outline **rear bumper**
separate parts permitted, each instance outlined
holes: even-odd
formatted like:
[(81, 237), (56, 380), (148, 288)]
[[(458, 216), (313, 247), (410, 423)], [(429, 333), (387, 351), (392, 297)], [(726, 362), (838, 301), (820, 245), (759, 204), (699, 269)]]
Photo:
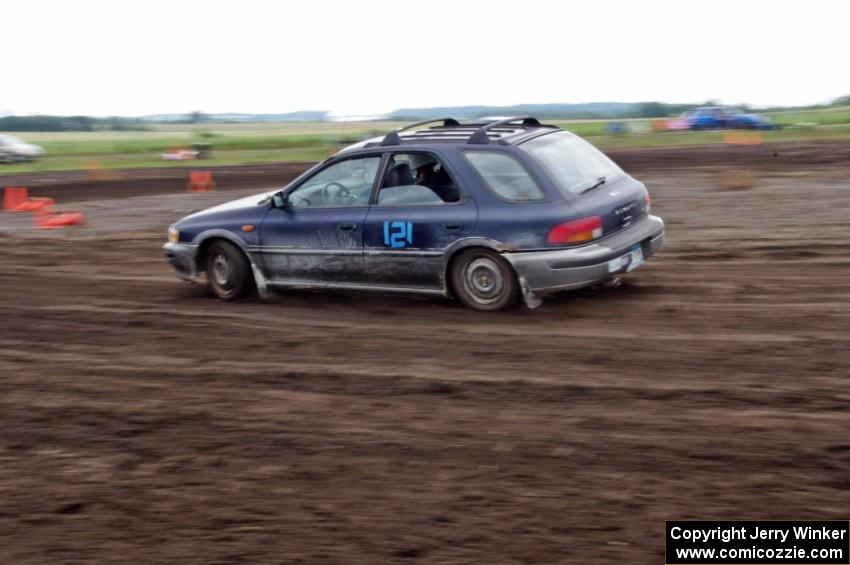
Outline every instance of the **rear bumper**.
[(645, 258), (651, 256), (663, 245), (664, 235), (664, 223), (661, 218), (649, 215), (640, 220), (632, 226), (598, 242), (577, 248), (547, 251), (504, 253), (505, 259), (509, 261), (519, 276), (524, 288), (537, 293), (543, 293), (580, 288), (608, 280), (618, 274), (627, 271), (629, 263), (612, 262), (628, 254), (634, 245), (640, 244)]
[(196, 258), (197, 254), (197, 246), (188, 244), (170, 242), (163, 245), (163, 249), (166, 257), (181, 279), (188, 280), (194, 280), (197, 276)]

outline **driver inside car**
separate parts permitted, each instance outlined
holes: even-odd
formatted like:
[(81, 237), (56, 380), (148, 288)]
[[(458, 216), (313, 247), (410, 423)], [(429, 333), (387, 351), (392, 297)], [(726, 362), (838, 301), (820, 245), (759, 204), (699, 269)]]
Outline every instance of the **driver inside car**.
[(457, 189), (448, 174), (439, 162), (432, 156), (425, 154), (412, 154), (410, 157), (410, 168), (416, 172), (416, 179), (415, 184), (428, 187), (435, 193), (445, 202), (455, 202), (459, 200), (459, 194)]

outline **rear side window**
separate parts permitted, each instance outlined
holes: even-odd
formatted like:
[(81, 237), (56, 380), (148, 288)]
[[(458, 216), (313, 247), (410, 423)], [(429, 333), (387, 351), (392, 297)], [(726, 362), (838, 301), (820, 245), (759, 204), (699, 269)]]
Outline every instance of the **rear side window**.
[(490, 151), (465, 151), (464, 156), (469, 163), (479, 174), (488, 188), (501, 199), (517, 203), (538, 201), (543, 200), (543, 193), (522, 165), (513, 157), (507, 154)]

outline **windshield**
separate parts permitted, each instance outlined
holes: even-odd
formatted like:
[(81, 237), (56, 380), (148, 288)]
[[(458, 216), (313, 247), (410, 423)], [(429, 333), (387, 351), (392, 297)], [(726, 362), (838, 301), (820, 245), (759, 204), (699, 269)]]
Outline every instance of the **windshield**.
[(609, 183), (626, 174), (617, 165), (596, 148), (576, 135), (566, 132), (559, 132), (541, 136), (524, 143), (520, 147), (532, 156), (542, 167), (556, 185), (565, 195), (578, 194), (593, 187), (602, 181)]

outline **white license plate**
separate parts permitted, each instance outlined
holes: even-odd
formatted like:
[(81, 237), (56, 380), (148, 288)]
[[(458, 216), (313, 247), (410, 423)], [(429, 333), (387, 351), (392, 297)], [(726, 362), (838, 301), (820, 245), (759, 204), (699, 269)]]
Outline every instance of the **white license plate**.
[(630, 250), (630, 252), (608, 262), (608, 269), (610, 273), (618, 272), (624, 269), (629, 273), (644, 263), (644, 258), (641, 245), (636, 243)]
[(644, 258), (641, 245), (636, 243), (631, 249), (629, 254), (630, 260), (627, 268), (627, 272), (632, 271), (638, 267), (644, 262)]

